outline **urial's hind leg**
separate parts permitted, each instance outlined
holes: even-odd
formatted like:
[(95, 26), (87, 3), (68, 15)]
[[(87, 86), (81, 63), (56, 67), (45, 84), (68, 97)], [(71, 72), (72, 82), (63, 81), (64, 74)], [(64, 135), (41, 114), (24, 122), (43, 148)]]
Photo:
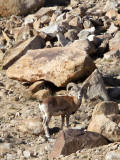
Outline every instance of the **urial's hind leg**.
[(49, 125), (48, 127), (51, 117), (52, 116), (46, 117), (45, 115), (44, 126), (45, 134), (48, 139), (50, 136), (49, 129)]
[(67, 129), (69, 126), (69, 119), (70, 115), (68, 114), (66, 115), (66, 119)]
[(63, 129), (64, 123), (65, 115), (61, 115), (62, 120), (61, 129)]

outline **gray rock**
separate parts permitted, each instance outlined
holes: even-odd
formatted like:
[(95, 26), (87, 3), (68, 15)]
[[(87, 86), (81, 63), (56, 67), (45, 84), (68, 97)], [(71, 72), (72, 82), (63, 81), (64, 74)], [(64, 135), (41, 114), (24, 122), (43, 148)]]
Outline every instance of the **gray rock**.
[(71, 42), (65, 38), (63, 34), (59, 32), (60, 33), (57, 33), (58, 44), (59, 43), (60, 43), (62, 47), (68, 46), (67, 45)]
[(48, 35), (53, 36), (51, 37), (56, 37), (57, 34), (61, 32), (62, 33), (64, 33), (68, 26), (66, 21), (64, 21), (65, 17), (64, 19), (65, 15), (65, 13), (62, 14), (57, 17), (56, 16), (56, 21), (54, 23), (50, 23), (49, 26), (45, 27), (41, 29), (42, 31), (43, 32), (47, 34)]
[(106, 5), (104, 7), (103, 11), (107, 11), (111, 9), (117, 10), (118, 4), (118, 0), (107, 0)]
[(79, 39), (87, 39), (88, 36), (92, 34), (94, 34), (95, 30), (95, 27), (90, 27), (92, 28), (85, 29), (81, 31), (78, 33)]
[(49, 26), (42, 29), (42, 33), (43, 32), (53, 37), (55, 37), (56, 36), (58, 32), (62, 32), (62, 29), (59, 25), (55, 23), (56, 24), (53, 24)]
[(88, 91), (87, 92), (87, 96), (89, 99), (94, 97), (97, 96), (101, 97), (103, 99), (101, 100), (108, 101), (110, 100), (106, 89), (105, 86), (104, 82), (103, 81), (102, 77), (98, 70), (96, 69), (85, 81), (85, 83), (89, 83), (90, 85), (90, 87)]

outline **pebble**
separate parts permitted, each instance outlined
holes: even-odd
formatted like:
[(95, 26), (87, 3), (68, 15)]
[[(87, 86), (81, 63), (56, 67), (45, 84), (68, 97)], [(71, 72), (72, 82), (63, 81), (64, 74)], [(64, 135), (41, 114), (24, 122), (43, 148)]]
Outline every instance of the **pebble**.
[(25, 158), (29, 158), (30, 156), (30, 151), (26, 150), (22, 152), (24, 153), (23, 154)]

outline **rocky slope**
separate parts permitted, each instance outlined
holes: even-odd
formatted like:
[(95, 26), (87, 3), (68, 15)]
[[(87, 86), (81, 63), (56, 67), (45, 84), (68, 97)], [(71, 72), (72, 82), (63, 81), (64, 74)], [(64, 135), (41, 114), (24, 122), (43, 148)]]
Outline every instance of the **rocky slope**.
[[(102, 160), (116, 160), (120, 159), (120, 75), (120, 13), (120, 1), (114, 0), (85, 0), (57, 1), (48, 0), (49, 1), (22, 1), (17, 5), (12, 1), (6, 5), (4, 0), (0, 14), (1, 15), (0, 22), (0, 114), (0, 160), (21, 160), (25, 159), (36, 160), (58, 159), (63, 160), (71, 159)], [(82, 103), (79, 109), (70, 118), (70, 129), (65, 128), (60, 132), (61, 121), (61, 117), (52, 117), (49, 125), (51, 137), (49, 140), (45, 136), (42, 124), (42, 116), (38, 106), (40, 100), (51, 95), (64, 95), (68, 94), (65, 88), (69, 82), (74, 82), (81, 86), (82, 82), (89, 83), (91, 87), (86, 92), (86, 96), (82, 98)], [(6, 6), (9, 10), (5, 10)], [(13, 8), (10, 6), (14, 4)]]

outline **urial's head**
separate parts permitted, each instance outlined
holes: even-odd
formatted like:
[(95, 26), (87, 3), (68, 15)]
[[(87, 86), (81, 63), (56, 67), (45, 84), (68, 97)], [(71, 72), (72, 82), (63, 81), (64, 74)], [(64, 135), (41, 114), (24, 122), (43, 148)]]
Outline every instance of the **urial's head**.
[(77, 90), (77, 98), (80, 100), (82, 97), (82, 88), (79, 88), (78, 92)]
[(82, 97), (82, 89), (80, 88), (81, 89), (76, 92), (77, 91), (71, 91), (69, 94), (69, 96), (74, 97), (72, 96), (76, 96), (79, 101)]

